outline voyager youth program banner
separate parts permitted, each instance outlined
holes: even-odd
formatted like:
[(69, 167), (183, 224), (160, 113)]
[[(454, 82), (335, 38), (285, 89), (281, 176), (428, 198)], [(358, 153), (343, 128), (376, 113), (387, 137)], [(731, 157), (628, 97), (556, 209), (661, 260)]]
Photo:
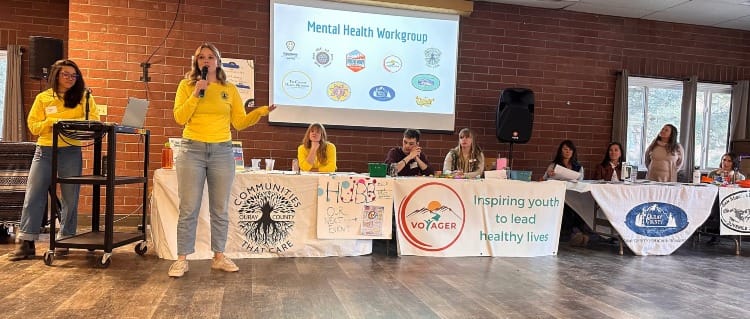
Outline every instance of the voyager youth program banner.
[(462, 180), (415, 178), (413, 179), (395, 179), (394, 192), (400, 255), (440, 256), (504, 256), (525, 257), (557, 254), (560, 226), (565, 193), (565, 183), (560, 181), (526, 182), (511, 180)]

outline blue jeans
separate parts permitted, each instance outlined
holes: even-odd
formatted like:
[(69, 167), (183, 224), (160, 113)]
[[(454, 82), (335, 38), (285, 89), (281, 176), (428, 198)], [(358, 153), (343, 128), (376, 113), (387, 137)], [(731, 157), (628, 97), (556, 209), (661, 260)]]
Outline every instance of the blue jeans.
[[(52, 146), (37, 146), (28, 177), (28, 182), (23, 206), (18, 239), (34, 241), (38, 239), (44, 216), (47, 212), (48, 192), (51, 185), (52, 167)], [(63, 237), (75, 235), (77, 224), (77, 211), (80, 188), (79, 184), (59, 184), (61, 191), (61, 203), (60, 230), (59, 235)], [(81, 148), (76, 146), (58, 147), (58, 177), (80, 176), (82, 172), (82, 161)]]
[(202, 200), (204, 185), (208, 185), (211, 237), (211, 247), (213, 252), (223, 252), (226, 245), (229, 221), (228, 214), (228, 205), (231, 188), (234, 179), (235, 167), (231, 141), (216, 143), (206, 143), (187, 139), (183, 139), (175, 163), (178, 181), (179, 215), (177, 229), (177, 252), (179, 256), (185, 256), (195, 252), (195, 245), (197, 222)]

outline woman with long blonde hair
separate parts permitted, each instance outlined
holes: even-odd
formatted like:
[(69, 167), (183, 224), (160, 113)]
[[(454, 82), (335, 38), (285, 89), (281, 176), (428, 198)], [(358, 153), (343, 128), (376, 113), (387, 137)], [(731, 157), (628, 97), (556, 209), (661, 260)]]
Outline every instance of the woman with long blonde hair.
[(323, 172), (335, 172), (337, 168), (336, 163), (336, 148), (334, 144), (328, 141), (327, 134), (323, 125), (319, 123), (312, 123), (308, 128), (303, 138), (302, 143), (298, 148), (298, 152), (297, 156), (299, 164), (300, 170), (304, 171)]
[(448, 152), (444, 161), (443, 171), (461, 175), (466, 178), (474, 178), (479, 176), (483, 173), (485, 165), (485, 159), (481, 148), (476, 145), (475, 140), (475, 134), (469, 128), (465, 128), (459, 131), (459, 144)]

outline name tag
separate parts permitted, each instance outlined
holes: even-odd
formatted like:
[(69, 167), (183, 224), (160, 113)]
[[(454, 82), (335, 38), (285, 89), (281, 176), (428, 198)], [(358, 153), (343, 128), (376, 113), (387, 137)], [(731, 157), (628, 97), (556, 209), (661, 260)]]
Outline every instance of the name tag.
[(45, 113), (48, 114), (53, 114), (57, 113), (57, 107), (55, 106), (49, 106), (45, 108)]
[(418, 163), (415, 161), (413, 162), (409, 165), (411, 169), (417, 168), (418, 167)]

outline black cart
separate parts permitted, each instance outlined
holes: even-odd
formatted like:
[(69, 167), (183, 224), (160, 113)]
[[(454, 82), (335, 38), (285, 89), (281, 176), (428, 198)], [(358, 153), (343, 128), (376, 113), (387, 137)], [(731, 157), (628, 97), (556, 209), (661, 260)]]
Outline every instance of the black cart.
[[(121, 126), (115, 124), (90, 121), (60, 121), (53, 126), (52, 189), (56, 189), (58, 184), (69, 184), (92, 185), (92, 212), (91, 231), (60, 239), (56, 239), (56, 218), (51, 218), (50, 227), (50, 243), (49, 250), (44, 253), (44, 261), (46, 265), (51, 265), (54, 260), (54, 248), (63, 248), (87, 249), (90, 251), (103, 250), (104, 254), (97, 258), (97, 267), (106, 268), (111, 264), (111, 253), (114, 248), (140, 241), (135, 247), (135, 252), (141, 256), (147, 252), (146, 231), (146, 217), (148, 186), (148, 166), (150, 130)], [(57, 176), (57, 159), (58, 138), (61, 134), (65, 138), (69, 136), (89, 138), (93, 139), (93, 166), (92, 175), (86, 175), (63, 178)], [(114, 232), (115, 199), (116, 186), (125, 184), (142, 184), (143, 189), (141, 222), (138, 233)], [(117, 160), (117, 138), (119, 134), (139, 135), (144, 144), (143, 169), (142, 176), (117, 176), (115, 171)], [(105, 187), (104, 231), (100, 230), (101, 186)], [(52, 198), (50, 202), (53, 212), (58, 210), (57, 192), (51, 192)], [(105, 137), (107, 142), (106, 159), (102, 162), (102, 143)]]

